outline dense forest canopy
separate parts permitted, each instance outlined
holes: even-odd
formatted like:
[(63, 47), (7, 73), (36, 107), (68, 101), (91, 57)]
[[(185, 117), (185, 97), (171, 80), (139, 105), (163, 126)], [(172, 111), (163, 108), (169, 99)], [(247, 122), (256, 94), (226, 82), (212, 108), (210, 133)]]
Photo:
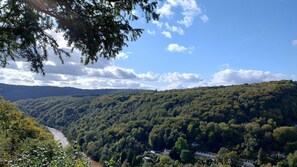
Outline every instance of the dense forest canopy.
[[(162, 166), (166, 164), (176, 166), (184, 164), (193, 165), (222, 164), (236, 166), (242, 164), (241, 158), (251, 160), (256, 164), (260, 165), (269, 163), (281, 166), (293, 166), (297, 164), (294, 160), (297, 148), (297, 83), (292, 81), (277, 81), (273, 82), (228, 86), (206, 87), (182, 90), (174, 90), (159, 92), (148, 92), (108, 95), (97, 97), (71, 97), (45, 98), (33, 100), (26, 100), (17, 102), (18, 106), (28, 114), (34, 117), (43, 124), (57, 128), (63, 131), (69, 139), (77, 141), (83, 151), (95, 160), (103, 163), (107, 161), (116, 160), (113, 163), (131, 166), (148, 165), (156, 164)], [(198, 158), (193, 154), (197, 151), (218, 153), (216, 160), (212, 161)], [(162, 151), (170, 150), (168, 154), (163, 154), (155, 158), (155, 154), (151, 155), (149, 150)], [(149, 156), (150, 161), (145, 160)]]
[(63, 61), (62, 56), (70, 56), (70, 52), (58, 46), (57, 39), (49, 32), (59, 32), (63, 34), (63, 38), (67, 41), (68, 46), (81, 51), (82, 56), (81, 61), (85, 64), (96, 62), (98, 57), (113, 58), (126, 46), (128, 41), (134, 41), (140, 36), (143, 31), (142, 29), (132, 27), (131, 21), (139, 19), (132, 11), (137, 8), (144, 14), (142, 15), (148, 23), (151, 19), (157, 20), (159, 16), (155, 12), (157, 5), (157, 1), (139, 0), (127, 0), (123, 1), (103, 0), (44, 0), (1, 0), (0, 5), (0, 66), (5, 67), (9, 60), (14, 60), (21, 59), (30, 63), (31, 70), (35, 72), (40, 72), (44, 73), (43, 66), (48, 57), (49, 48), (53, 50), (53, 53)]

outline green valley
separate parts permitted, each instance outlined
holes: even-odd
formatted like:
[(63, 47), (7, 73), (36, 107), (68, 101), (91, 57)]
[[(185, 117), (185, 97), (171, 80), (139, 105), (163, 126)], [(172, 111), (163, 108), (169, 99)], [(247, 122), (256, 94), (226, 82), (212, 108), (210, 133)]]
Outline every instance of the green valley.
[[(72, 141), (76, 141), (84, 152), (94, 160), (98, 161), (107, 166), (216, 166), (241, 166), (244, 159), (249, 160), (256, 166), (267, 165), (290, 166), (296, 166), (297, 152), (297, 83), (292, 81), (275, 81), (271, 82), (230, 86), (204, 87), (191, 89), (117, 94), (112, 94), (101, 96), (80, 96), (48, 97), (44, 98), (18, 101), (17, 105), (27, 114), (35, 118), (42, 124), (59, 129)], [(208, 153), (217, 153), (214, 159), (199, 156), (197, 152)]]

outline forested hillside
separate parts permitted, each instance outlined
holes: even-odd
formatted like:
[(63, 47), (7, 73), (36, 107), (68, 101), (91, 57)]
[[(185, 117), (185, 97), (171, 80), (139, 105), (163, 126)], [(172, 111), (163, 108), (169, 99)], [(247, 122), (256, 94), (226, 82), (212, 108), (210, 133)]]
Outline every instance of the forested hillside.
[(44, 127), (40, 125), (34, 120), (26, 116), (18, 110), (16, 106), (0, 98), (0, 166), (8, 167), (13, 166), (30, 166), (34, 167), (41, 166), (73, 166), (80, 167), (87, 165), (87, 160), (78, 159), (77, 149), (75, 147), (71, 147), (65, 150), (55, 142), (50, 132)]
[(125, 93), (132, 92), (140, 92), (144, 90), (140, 90), (134, 89), (136, 90), (128, 89), (100, 89), (94, 90), (80, 89), (68, 87), (64, 87), (44, 86), (31, 86), (9, 85), (0, 83), (0, 96), (3, 96), (5, 100), (15, 101), (23, 99), (39, 98), (43, 97), (56, 96), (79, 96), (92, 95), (97, 96), (109, 94)]
[[(239, 166), (243, 163), (241, 158), (253, 160), (255, 164), (261, 165), (270, 163), (281, 166), (297, 166), (297, 127), (297, 83), (292, 81), (272, 82), (231, 86), (207, 87), (182, 90), (175, 90), (160, 92), (148, 92), (108, 95), (97, 97), (73, 97), (45, 98), (33, 100), (25, 100), (17, 102), (18, 106), (28, 114), (36, 118), (43, 124), (57, 128), (63, 131), (69, 139), (78, 141), (83, 151), (94, 159), (103, 163), (108, 162), (130, 166), (160, 166), (171, 165), (176, 166), (186, 164), (196, 166), (215, 164), (221, 164), (235, 166)], [(194, 155), (195, 151), (219, 153), (214, 161)], [(164, 149), (171, 150), (162, 154), (151, 154), (149, 150), (163, 151)]]

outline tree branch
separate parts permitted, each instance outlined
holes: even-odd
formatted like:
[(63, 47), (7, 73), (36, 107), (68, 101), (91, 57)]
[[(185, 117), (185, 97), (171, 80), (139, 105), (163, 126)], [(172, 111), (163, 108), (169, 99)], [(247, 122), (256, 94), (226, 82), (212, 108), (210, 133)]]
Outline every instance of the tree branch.
[(8, 3), (4, 5), (1, 7), (0, 8), (1, 11), (3, 9), (10, 5), (9, 1)]
[(34, 0), (29, 0), (28, 3), (29, 4), (35, 8), (33, 9), (35, 9), (52, 17), (56, 18), (58, 20), (63, 20), (64, 18), (57, 14), (51, 11), (49, 11), (42, 6), (40, 2), (40, 4), (36, 4), (39, 3)]

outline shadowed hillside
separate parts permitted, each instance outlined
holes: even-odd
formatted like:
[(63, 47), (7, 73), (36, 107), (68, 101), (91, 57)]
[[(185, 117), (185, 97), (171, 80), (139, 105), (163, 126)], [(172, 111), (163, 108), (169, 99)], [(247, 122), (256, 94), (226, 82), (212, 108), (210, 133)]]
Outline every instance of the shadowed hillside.
[(94, 96), (94, 95), (98, 96), (108, 94), (126, 93), (129, 92), (140, 92), (144, 90), (120, 89), (99, 89), (93, 90), (81, 89), (66, 87), (41, 86), (31, 86), (9, 85), (0, 83), (0, 96), (3, 96), (5, 100), (15, 101), (23, 99), (39, 98), (43, 97), (56, 96)]

